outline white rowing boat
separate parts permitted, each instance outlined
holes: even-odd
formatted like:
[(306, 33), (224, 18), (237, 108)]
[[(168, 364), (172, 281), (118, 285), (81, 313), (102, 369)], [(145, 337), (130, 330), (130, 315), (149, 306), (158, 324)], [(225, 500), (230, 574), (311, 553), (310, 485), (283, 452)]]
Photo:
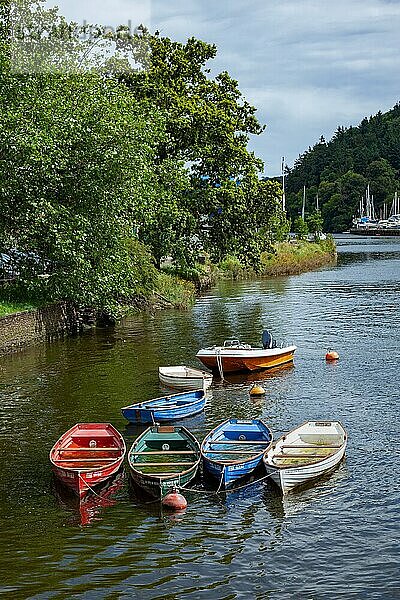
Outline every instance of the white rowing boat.
[(213, 377), (212, 374), (206, 371), (180, 365), (180, 366), (159, 367), (158, 369), (160, 382), (167, 387), (189, 390), (208, 389), (211, 385)]
[(272, 480), (279, 486), (285, 495), (296, 487), (327, 473), (334, 469), (344, 457), (347, 441), (347, 434), (340, 422), (336, 421), (309, 421), (280, 438), (277, 442), (263, 457), (265, 467)]

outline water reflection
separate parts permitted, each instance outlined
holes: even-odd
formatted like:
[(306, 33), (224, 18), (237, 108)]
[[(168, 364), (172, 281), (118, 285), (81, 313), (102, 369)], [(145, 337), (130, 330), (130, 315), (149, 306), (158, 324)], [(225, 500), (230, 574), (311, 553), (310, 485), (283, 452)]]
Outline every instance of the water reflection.
[(82, 500), (68, 488), (65, 486), (53, 475), (51, 481), (51, 489), (60, 507), (71, 514), (69, 521), (69, 525), (75, 525), (86, 526), (101, 518), (101, 514), (104, 509), (116, 505), (118, 501), (118, 493), (123, 490), (125, 478), (123, 468), (101, 486), (97, 486), (95, 490), (89, 492)]
[[(115, 329), (93, 330), (81, 338), (70, 339), (0, 359), (0, 427), (2, 539), (2, 580), (7, 594), (14, 597), (127, 597), (200, 599), (205, 598), (331, 597), (366, 596), (394, 598), (398, 578), (396, 561), (399, 464), (391, 459), (398, 439), (398, 343), (400, 327), (400, 240), (356, 240), (340, 241), (338, 265), (298, 276), (256, 281), (224, 282), (200, 298), (192, 310), (132, 316)], [(111, 422), (122, 432), (129, 447), (141, 430), (126, 424), (120, 407), (160, 395), (157, 367), (162, 364), (198, 365), (195, 356), (199, 348), (234, 336), (259, 346), (262, 329), (269, 327), (276, 338), (296, 343), (295, 367), (246, 377), (228, 376), (228, 383), (215, 382), (204, 413), (190, 423), (182, 421), (199, 439), (228, 417), (262, 417), (277, 436), (307, 420), (335, 418), (343, 422), (349, 434), (347, 462), (327, 478), (284, 499), (272, 484), (261, 482), (223, 497), (184, 491), (189, 507), (177, 521), (162, 513), (159, 504), (144, 504), (130, 495), (127, 480), (111, 499), (116, 505), (97, 508), (89, 527), (81, 527), (82, 514), (57, 503), (49, 492), (50, 468), (47, 455), (55, 440), (76, 422)], [(249, 387), (256, 380), (267, 390), (264, 398), (254, 401), (249, 396)], [(328, 347), (336, 348), (341, 358), (335, 365), (327, 365), (324, 358)], [(207, 490), (207, 483), (200, 479), (195, 486)]]

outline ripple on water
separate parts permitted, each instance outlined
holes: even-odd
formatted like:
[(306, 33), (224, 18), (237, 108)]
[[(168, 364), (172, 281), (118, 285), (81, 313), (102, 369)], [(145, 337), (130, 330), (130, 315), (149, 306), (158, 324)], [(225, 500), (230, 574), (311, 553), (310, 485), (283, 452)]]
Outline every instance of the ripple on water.
[[(100, 330), (44, 348), (32, 349), (18, 356), (1, 359), (0, 447), (3, 459), (0, 474), (3, 493), (1, 497), (3, 554), (1, 566), (4, 595), (12, 597), (53, 598), (235, 599), (240, 598), (375, 598), (393, 600), (398, 594), (398, 518), (399, 500), (398, 371), (400, 240), (346, 240), (339, 245), (339, 266), (297, 276), (258, 281), (224, 282), (200, 298), (191, 312), (168, 311), (126, 319), (116, 330)], [(184, 515), (172, 516), (162, 512), (158, 503), (140, 504), (124, 481), (113, 502), (95, 510), (93, 520), (83, 527), (77, 506), (54, 498), (47, 453), (61, 433), (77, 421), (110, 421), (122, 431), (129, 445), (138, 433), (126, 425), (119, 407), (161, 394), (156, 371), (161, 364), (198, 364), (194, 356), (199, 348), (234, 336), (258, 345), (263, 327), (269, 327), (276, 338), (296, 342), (295, 367), (247, 376), (229, 375), (225, 384), (216, 379), (205, 412), (187, 423), (199, 438), (228, 416), (265, 418), (277, 436), (309, 418), (338, 418), (350, 433), (346, 461), (330, 476), (296, 494), (283, 498), (271, 483), (261, 483), (221, 498), (185, 492), (190, 504)], [(253, 400), (248, 396), (252, 382), (261, 381), (267, 392), (264, 398)], [(323, 357), (330, 346), (340, 353), (339, 362), (327, 365)]]

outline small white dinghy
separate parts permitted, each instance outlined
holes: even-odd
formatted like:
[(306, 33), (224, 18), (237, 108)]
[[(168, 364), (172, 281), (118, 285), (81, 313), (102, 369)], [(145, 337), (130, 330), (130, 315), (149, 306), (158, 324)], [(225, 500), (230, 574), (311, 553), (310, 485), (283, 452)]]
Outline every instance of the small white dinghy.
[(189, 390), (208, 389), (211, 385), (213, 377), (209, 372), (181, 365), (179, 366), (160, 367), (158, 368), (160, 382), (167, 387)]
[(267, 472), (271, 478), (281, 489), (284, 495), (298, 486), (321, 476), (333, 470), (344, 457), (347, 441), (347, 434), (340, 422), (336, 421), (308, 421), (280, 438), (274, 446), (264, 454), (263, 460)]

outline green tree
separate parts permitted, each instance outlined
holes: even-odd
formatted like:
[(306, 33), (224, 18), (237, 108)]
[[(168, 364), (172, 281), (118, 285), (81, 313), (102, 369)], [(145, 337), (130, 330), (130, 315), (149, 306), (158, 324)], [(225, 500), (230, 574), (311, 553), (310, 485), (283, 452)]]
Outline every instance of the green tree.
[(293, 230), (296, 235), (297, 239), (302, 240), (306, 239), (309, 232), (307, 224), (302, 217), (298, 216), (294, 221), (293, 228)]
[(306, 218), (306, 222), (308, 229), (309, 232), (314, 234), (321, 233), (323, 230), (323, 219), (320, 211), (316, 211)]
[[(132, 295), (144, 285), (133, 266), (131, 243), (135, 226), (153, 199), (153, 170), (154, 143), (162, 134), (162, 120), (137, 102), (127, 90), (94, 74), (84, 76), (14, 77), (8, 81), (8, 94), (1, 94), (0, 125), (0, 224), (3, 248), (15, 247), (26, 256), (33, 254), (38, 257), (36, 262), (22, 260), (20, 285), (28, 292), (35, 292), (49, 299), (72, 299), (91, 306), (106, 307), (119, 297)], [(48, 264), (49, 277), (43, 278), (38, 266)]]

